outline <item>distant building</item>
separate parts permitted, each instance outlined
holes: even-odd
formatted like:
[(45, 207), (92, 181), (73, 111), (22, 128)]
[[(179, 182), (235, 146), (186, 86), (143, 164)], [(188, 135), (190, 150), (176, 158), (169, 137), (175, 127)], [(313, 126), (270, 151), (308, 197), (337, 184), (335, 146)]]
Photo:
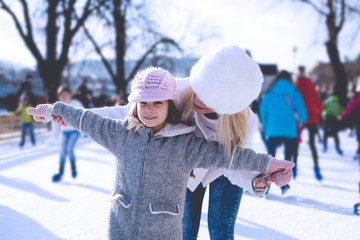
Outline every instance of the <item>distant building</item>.
[[(331, 63), (319, 63), (312, 67), (309, 72), (309, 76), (313, 79), (314, 83), (318, 87), (320, 91), (328, 92), (332, 90), (336, 82), (334, 72)], [(348, 61), (344, 63), (347, 76), (348, 80), (348, 90), (353, 92), (356, 88), (357, 84), (360, 84), (360, 55), (356, 60), (352, 61)]]
[(270, 82), (275, 76), (278, 72), (278, 68), (276, 64), (259, 64), (261, 72), (262, 72), (264, 78), (264, 82), (262, 86), (261, 92), (261, 96), (267, 88)]

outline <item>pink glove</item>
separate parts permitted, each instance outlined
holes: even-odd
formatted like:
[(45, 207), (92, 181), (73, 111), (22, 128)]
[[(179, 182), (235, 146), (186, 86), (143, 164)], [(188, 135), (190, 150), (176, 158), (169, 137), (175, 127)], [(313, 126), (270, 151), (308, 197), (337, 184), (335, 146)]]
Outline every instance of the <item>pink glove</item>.
[(296, 165), (290, 161), (273, 159), (270, 163), (269, 169), (268, 172), (261, 174), (254, 179), (253, 181), (253, 185), (255, 188), (259, 188), (268, 187), (269, 183), (273, 182), (278, 186), (283, 186), (289, 183), (292, 177), (292, 171), (291, 169)]
[(36, 108), (30, 107), (27, 109), (27, 113), (34, 116), (34, 120), (42, 122), (48, 122), (52, 120), (53, 118), (52, 109), (53, 111), (53, 106), (50, 104), (39, 104), (41, 105), (37, 105)]

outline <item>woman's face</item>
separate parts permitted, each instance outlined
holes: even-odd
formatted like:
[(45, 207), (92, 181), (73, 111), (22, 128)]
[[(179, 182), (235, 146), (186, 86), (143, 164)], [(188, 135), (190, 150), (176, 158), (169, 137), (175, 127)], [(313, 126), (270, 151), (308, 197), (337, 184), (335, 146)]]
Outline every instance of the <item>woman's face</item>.
[(195, 93), (194, 94), (194, 110), (199, 114), (204, 114), (213, 113), (216, 112), (212, 109), (208, 107), (199, 99)]
[(137, 113), (140, 120), (145, 126), (152, 128), (154, 132), (156, 132), (160, 130), (166, 122), (166, 121), (168, 114), (168, 101), (156, 101), (154, 102), (137, 102)]

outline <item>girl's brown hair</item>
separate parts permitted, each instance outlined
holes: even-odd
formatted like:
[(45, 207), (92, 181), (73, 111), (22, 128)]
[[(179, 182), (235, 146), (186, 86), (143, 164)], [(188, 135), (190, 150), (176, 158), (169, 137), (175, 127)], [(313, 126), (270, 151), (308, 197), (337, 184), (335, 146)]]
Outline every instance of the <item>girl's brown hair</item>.
[[(174, 102), (172, 100), (168, 100), (168, 114), (166, 120), (166, 122), (174, 124), (176, 124), (180, 122), (181, 115), (179, 111), (177, 109)], [(134, 102), (132, 108), (129, 112), (129, 125), (127, 126), (127, 130), (133, 129), (134, 127), (136, 132), (138, 130), (141, 123), (137, 113), (137, 104), (135, 103)]]

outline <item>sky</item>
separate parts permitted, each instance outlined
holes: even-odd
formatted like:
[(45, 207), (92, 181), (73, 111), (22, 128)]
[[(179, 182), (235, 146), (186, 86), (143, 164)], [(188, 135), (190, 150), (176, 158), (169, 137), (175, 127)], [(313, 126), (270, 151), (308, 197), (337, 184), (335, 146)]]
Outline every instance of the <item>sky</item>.
[[(278, 64), (279, 69), (294, 70), (300, 64), (311, 67), (320, 62), (329, 62), (324, 44), (326, 40), (326, 32), (324, 20), (308, 5), (288, 0), (270, 0), (266, 1), (258, 0), (197, 0), (175, 1), (157, 0), (149, 14), (156, 12), (152, 18), (159, 21), (159, 29), (168, 36), (178, 40), (189, 56), (199, 57), (208, 51), (218, 47), (230, 44), (235, 44), (251, 52), (254, 59), (260, 63)], [(11, 19), (4, 11), (0, 11), (0, 60), (5, 60), (22, 65), (35, 66), (35, 61), (20, 38)], [(340, 54), (342, 58), (355, 59), (360, 53), (360, 34), (353, 34), (359, 31), (359, 26), (353, 21), (346, 25), (340, 35)], [(216, 36), (199, 42), (199, 33), (205, 36), (209, 35)], [(81, 58), (80, 54), (76, 56), (70, 56), (73, 59)]]

